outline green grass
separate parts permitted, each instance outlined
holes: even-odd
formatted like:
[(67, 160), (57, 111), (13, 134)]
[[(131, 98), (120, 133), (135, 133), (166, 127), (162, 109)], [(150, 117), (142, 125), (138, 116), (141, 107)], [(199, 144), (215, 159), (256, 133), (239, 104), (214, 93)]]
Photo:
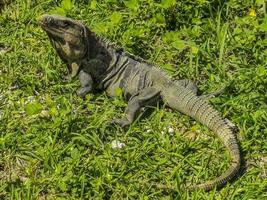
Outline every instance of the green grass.
[[(11, 51), (1, 50), (0, 57), (0, 199), (193, 199), (267, 199), (267, 193), (267, 65), (267, 40), (266, 36), (267, 26), (266, 4), (264, 0), (225, 1), (215, 0), (178, 1), (168, 0), (157, 1), (141, 0), (117, 1), (113, 0), (91, 1), (76, 0), (74, 4), (67, 0), (62, 1), (42, 0), (14, 0), (2, 10), (0, 17), (0, 43), (12, 47)], [(216, 109), (237, 126), (237, 133), (242, 151), (243, 163), (239, 177), (220, 190), (208, 192), (200, 191), (187, 192), (183, 189), (183, 185), (200, 183), (218, 176), (228, 168), (230, 160), (228, 153), (220, 141), (202, 125), (181, 114), (172, 112), (163, 107), (157, 107), (151, 114), (135, 123), (127, 131), (109, 124), (110, 119), (122, 116), (125, 103), (121, 98), (111, 99), (103, 93), (89, 95), (85, 101), (79, 98), (74, 94), (79, 85), (77, 79), (67, 83), (64, 77), (68, 71), (52, 48), (45, 33), (39, 28), (36, 18), (45, 13), (60, 13), (83, 21), (96, 32), (125, 47), (128, 51), (158, 64), (176, 79), (187, 78), (196, 81), (205, 94), (228, 84), (229, 86), (224, 94), (210, 101)], [(177, 191), (162, 190), (139, 184), (142, 180), (177, 186)], [(113, 140), (118, 140), (126, 145), (121, 149), (113, 149), (111, 145)], [(171, 126), (175, 129), (175, 134), (170, 134), (165, 129)]]

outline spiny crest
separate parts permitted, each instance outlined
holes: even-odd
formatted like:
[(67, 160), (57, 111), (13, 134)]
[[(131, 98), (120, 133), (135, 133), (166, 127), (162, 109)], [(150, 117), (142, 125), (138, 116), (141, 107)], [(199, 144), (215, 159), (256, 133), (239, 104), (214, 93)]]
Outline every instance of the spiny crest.
[(149, 67), (153, 67), (155, 70), (159, 71), (165, 75), (167, 77), (171, 79), (173, 78), (167, 74), (165, 70), (156, 63), (155, 63), (151, 61), (146, 60), (139, 56), (137, 56), (127, 51), (122, 47), (116, 43), (114, 42), (112, 42), (108, 39), (98, 35), (95, 32), (95, 36), (99, 41), (102, 45), (108, 49), (112, 49), (116, 51), (117, 52), (121, 53), (130, 58), (138, 62), (147, 64)]

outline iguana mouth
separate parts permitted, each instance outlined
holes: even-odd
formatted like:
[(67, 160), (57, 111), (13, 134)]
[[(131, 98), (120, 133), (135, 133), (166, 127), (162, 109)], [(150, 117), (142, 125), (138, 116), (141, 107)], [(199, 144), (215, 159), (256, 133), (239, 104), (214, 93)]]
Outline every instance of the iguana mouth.
[(40, 18), (39, 23), (43, 30), (44, 30), (49, 34), (51, 34), (56, 37), (62, 38), (64, 34), (68, 33), (71, 34), (71, 32), (67, 32), (66, 30), (61, 30), (61, 25), (60, 27), (52, 17), (48, 16), (44, 15), (46, 16), (41, 17), (41, 20)]

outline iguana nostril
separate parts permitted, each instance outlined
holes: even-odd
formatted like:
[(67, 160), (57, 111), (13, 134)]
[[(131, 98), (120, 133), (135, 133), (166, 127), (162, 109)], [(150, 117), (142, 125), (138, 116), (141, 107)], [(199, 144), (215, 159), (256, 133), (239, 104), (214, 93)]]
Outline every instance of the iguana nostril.
[(44, 22), (49, 24), (53, 23), (53, 19), (49, 16), (45, 16), (43, 19)]
[(53, 19), (50, 17), (49, 16), (47, 20), (48, 22), (49, 23), (53, 23)]

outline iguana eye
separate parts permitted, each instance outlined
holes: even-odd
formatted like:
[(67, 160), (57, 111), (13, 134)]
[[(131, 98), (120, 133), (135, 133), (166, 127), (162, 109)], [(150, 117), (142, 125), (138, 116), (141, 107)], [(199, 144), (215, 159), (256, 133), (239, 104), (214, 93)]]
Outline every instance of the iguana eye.
[(71, 25), (70, 24), (68, 21), (63, 21), (62, 25), (63, 27), (67, 27)]

